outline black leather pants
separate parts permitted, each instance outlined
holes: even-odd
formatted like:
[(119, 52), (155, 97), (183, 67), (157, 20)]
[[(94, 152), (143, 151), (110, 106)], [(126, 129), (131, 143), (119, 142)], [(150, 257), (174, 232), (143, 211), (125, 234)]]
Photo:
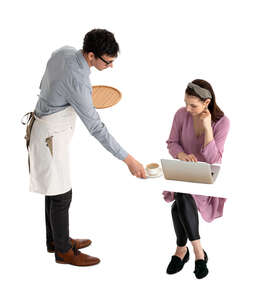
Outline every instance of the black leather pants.
[(174, 193), (174, 197), (175, 201), (172, 205), (171, 214), (172, 212), (173, 223), (177, 238), (177, 245), (182, 247), (186, 245), (188, 239), (192, 241), (200, 239), (199, 230), (198, 210), (194, 199), (193, 199), (192, 195), (184, 193)]
[(54, 242), (55, 249), (63, 253), (68, 251), (72, 246), (69, 240), (69, 216), (68, 212), (72, 198), (72, 188), (71, 190), (63, 194), (49, 196), (45, 196), (45, 209), (46, 231), (46, 242), (48, 247), (51, 242)]

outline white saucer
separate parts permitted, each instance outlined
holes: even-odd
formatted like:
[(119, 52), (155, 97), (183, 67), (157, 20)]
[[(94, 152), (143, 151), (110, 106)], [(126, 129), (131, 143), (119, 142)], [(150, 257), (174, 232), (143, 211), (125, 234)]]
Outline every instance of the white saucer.
[(145, 173), (147, 178), (157, 178), (162, 176), (163, 174), (163, 172), (160, 166), (159, 169), (158, 173), (154, 175), (150, 175), (148, 174), (146, 169), (145, 168)]

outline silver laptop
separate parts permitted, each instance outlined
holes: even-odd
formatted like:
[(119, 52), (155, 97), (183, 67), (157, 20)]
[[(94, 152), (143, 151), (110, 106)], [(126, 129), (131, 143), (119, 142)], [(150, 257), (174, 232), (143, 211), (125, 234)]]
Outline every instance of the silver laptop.
[(163, 169), (164, 177), (169, 180), (185, 181), (190, 182), (200, 183), (204, 183), (213, 184), (216, 179), (220, 169), (220, 166), (216, 165), (212, 165), (204, 162), (189, 162), (183, 161), (176, 159), (161, 159), (162, 169)]

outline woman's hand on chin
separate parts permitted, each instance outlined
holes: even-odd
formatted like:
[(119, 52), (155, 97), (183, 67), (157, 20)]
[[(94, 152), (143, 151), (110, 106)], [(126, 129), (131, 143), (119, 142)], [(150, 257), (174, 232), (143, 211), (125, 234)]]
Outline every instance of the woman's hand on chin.
[(210, 128), (211, 128), (211, 114), (209, 110), (207, 109), (205, 109), (200, 115), (200, 119), (202, 122), (203, 128), (206, 130)]

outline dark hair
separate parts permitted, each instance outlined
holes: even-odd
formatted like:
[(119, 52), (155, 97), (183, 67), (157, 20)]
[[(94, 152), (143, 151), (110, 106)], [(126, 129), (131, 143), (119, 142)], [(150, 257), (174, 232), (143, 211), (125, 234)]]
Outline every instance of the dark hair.
[[(224, 114), (222, 110), (218, 107), (216, 103), (215, 96), (212, 86), (207, 81), (201, 79), (197, 79), (192, 81), (192, 83), (199, 85), (202, 88), (206, 89), (211, 93), (212, 97), (211, 101), (208, 106), (209, 112), (210, 110), (211, 116), (213, 121), (216, 122), (224, 116)], [(206, 99), (201, 98), (192, 88), (188, 87), (187, 87), (185, 91), (186, 94), (190, 96), (194, 96), (199, 98), (201, 101), (205, 102)]]
[(118, 55), (119, 50), (119, 46), (114, 37), (113, 33), (103, 29), (93, 29), (86, 34), (84, 38), (83, 45), (83, 52), (86, 53), (93, 52), (96, 58), (105, 54), (111, 57), (117, 57)]

